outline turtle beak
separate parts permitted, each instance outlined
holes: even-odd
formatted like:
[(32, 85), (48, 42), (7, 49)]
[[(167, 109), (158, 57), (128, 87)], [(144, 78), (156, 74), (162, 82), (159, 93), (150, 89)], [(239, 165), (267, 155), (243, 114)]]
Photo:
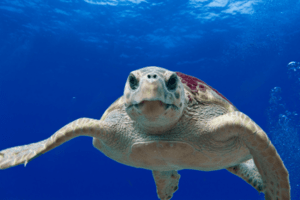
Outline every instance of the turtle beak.
[(159, 98), (163, 96), (163, 91), (161, 90), (162, 86), (159, 81), (154, 82), (150, 83), (146, 81), (144, 81), (141, 86), (140, 97), (140, 99), (145, 100), (149, 100), (149, 101), (153, 100), (157, 100)]
[(165, 97), (162, 83), (160, 82), (162, 81), (155, 81), (151, 82), (147, 81), (143, 81), (139, 87), (135, 92), (134, 97), (133, 97), (131, 102), (128, 105), (129, 108), (131, 105), (140, 106), (146, 101), (148, 102), (151, 101), (157, 101), (161, 102), (162, 105), (164, 102)]

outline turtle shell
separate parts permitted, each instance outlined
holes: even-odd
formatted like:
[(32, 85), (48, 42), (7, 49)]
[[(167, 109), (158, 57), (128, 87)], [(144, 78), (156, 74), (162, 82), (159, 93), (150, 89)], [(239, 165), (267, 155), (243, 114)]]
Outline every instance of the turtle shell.
[(196, 100), (201, 103), (208, 103), (212, 102), (221, 104), (226, 107), (233, 111), (237, 110), (229, 100), (219, 92), (215, 89), (207, 84), (203, 81), (197, 78), (180, 72), (176, 72), (177, 75), (180, 79), (184, 86), (187, 90), (188, 92), (187, 97), (189, 98), (189, 102), (194, 102), (192, 101)]

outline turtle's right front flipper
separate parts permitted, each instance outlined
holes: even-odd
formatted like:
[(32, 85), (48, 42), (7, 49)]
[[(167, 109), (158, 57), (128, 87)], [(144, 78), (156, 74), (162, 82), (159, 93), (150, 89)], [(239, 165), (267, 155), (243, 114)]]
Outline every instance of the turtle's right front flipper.
[(25, 167), (28, 162), (42, 154), (43, 154), (69, 140), (79, 136), (90, 136), (92, 137), (105, 138), (102, 136), (106, 135), (107, 127), (104, 123), (97, 120), (86, 118), (80, 118), (66, 125), (55, 133), (49, 138), (45, 140), (27, 145), (19, 146), (10, 148), (0, 151), (0, 169), (4, 169), (12, 167), (24, 163)]

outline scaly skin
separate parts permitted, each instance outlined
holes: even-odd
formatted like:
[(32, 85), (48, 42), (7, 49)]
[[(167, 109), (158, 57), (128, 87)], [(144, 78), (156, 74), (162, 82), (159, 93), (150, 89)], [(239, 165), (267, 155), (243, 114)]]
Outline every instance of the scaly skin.
[(162, 200), (171, 199), (178, 186), (180, 176), (177, 171), (183, 169), (193, 169), (207, 171), (225, 169), (245, 180), (260, 192), (264, 192), (266, 200), (290, 200), (290, 190), (288, 173), (280, 157), (264, 131), (247, 116), (236, 109), (227, 99), (214, 89), (198, 79), (178, 72), (172, 72), (162, 68), (154, 67), (147, 67), (130, 73), (124, 89), (124, 95), (117, 100), (110, 106), (99, 120), (83, 118), (74, 121), (60, 129), (49, 138), (40, 142), (27, 145), (10, 148), (0, 152), (0, 169), (4, 169), (28, 162), (40, 155), (52, 149), (77, 136), (88, 136), (93, 137), (93, 146), (115, 161), (131, 166), (152, 170), (157, 189), (158, 197)]
[[(258, 169), (260, 175), (253, 173), (251, 178), (255, 179), (259, 178), (259, 175), (262, 177), (263, 184), (263, 188), (262, 190), (265, 194), (265, 199), (270, 200), (277, 199), (282, 200), (286, 200), (290, 199), (290, 192), (289, 177), (288, 172), (283, 163), (275, 148), (269, 139), (266, 133), (254, 122), (250, 118), (244, 114), (240, 112), (232, 112), (225, 115), (220, 116), (210, 121), (209, 125), (212, 132), (217, 135), (225, 134), (229, 137), (238, 137), (246, 146), (249, 150), (253, 158), (255, 164)], [(242, 175), (238, 170), (242, 170), (241, 168), (235, 167), (237, 169), (229, 168), (229, 170), (237, 171), (235, 173)], [(248, 180), (250, 184), (253, 181)]]

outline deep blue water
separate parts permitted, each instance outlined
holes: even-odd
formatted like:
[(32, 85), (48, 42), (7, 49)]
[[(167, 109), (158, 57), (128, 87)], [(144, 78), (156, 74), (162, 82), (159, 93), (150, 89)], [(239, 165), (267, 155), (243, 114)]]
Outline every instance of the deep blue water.
[[(46, 139), (62, 126), (80, 117), (86, 117), (99, 119), (107, 107), (116, 99), (122, 95), (126, 79), (130, 71), (147, 66), (159, 66), (174, 71), (178, 71), (195, 76), (215, 88), (225, 96), (241, 111), (249, 116), (266, 131), (277, 149), (290, 173), (292, 200), (300, 199), (300, 125), (299, 121), (300, 79), (300, 68), (296, 67), (300, 59), (300, 0), (294, 0), (192, 0), (188, 1), (178, 0), (155, 1), (151, 0), (1, 0), (0, 8), (0, 150), (14, 146), (27, 144)], [(139, 199), (147, 200), (157, 199), (156, 189), (151, 171), (129, 167), (118, 163), (106, 157), (92, 146), (92, 139), (88, 137), (78, 137), (32, 161), (24, 169), (23, 165), (0, 171), (0, 200), (58, 200)], [(241, 179), (224, 170), (209, 172), (182, 170), (179, 188), (172, 199), (244, 200), (263, 199), (263, 195), (259, 195), (257, 191)], [(293, 69), (287, 65), (292, 61), (296, 61)]]

